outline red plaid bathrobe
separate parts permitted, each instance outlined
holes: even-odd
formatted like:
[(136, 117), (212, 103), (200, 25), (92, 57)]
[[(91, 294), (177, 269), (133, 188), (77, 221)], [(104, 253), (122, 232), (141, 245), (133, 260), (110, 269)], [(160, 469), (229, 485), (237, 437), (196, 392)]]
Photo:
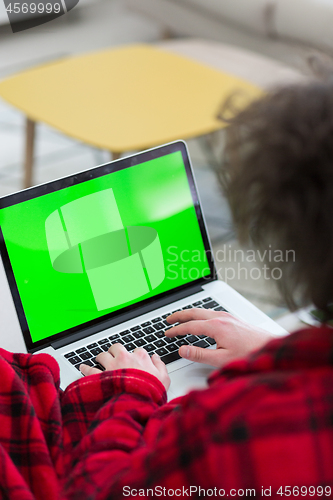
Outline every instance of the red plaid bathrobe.
[[(282, 340), (275, 340), (246, 359), (234, 362), (211, 377), (209, 389), (193, 392), (166, 405), (165, 389), (155, 377), (135, 369), (119, 370), (83, 378), (69, 386), (63, 394), (59, 390), (59, 370), (55, 361), (46, 354), (34, 355), (13, 354), (0, 350), (0, 497), (13, 500), (48, 499), (114, 499), (146, 494), (152, 497), (177, 495), (197, 497), (196, 488), (224, 490), (226, 496), (240, 497), (245, 489), (254, 489), (257, 497), (261, 497), (262, 487), (271, 489), (271, 498), (285, 498), (277, 493), (280, 486), (317, 487), (333, 486), (333, 329), (324, 328), (303, 330)], [(307, 493), (299, 498), (319, 498)]]

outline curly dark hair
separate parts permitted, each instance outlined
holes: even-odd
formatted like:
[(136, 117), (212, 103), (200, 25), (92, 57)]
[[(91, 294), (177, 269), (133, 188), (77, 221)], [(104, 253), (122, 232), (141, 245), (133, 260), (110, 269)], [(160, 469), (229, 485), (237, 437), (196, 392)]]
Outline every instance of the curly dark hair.
[(312, 303), (328, 315), (328, 305), (333, 302), (333, 81), (295, 85), (275, 90), (253, 103), (230, 121), (226, 134), (225, 162), (217, 173), (229, 201), (240, 242), (247, 243), (252, 240), (257, 247), (263, 250), (269, 247), (283, 251), (294, 250), (295, 260), (280, 262), (279, 266), (283, 276), (278, 284), (285, 300), (291, 309)]

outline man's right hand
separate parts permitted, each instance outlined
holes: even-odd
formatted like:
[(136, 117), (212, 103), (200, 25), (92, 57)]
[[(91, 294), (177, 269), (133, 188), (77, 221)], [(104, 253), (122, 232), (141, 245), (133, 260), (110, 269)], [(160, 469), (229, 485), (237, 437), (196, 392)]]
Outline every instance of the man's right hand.
[(244, 322), (236, 318), (229, 313), (203, 309), (195, 308), (176, 312), (166, 319), (171, 324), (178, 323), (180, 324), (166, 331), (166, 336), (171, 337), (188, 334), (197, 335), (205, 335), (212, 338), (216, 341), (216, 349), (206, 349), (194, 346), (181, 346), (179, 350), (180, 356), (189, 360), (207, 364), (219, 368), (223, 366), (232, 360), (246, 356), (252, 351), (260, 348), (274, 338), (269, 332)]

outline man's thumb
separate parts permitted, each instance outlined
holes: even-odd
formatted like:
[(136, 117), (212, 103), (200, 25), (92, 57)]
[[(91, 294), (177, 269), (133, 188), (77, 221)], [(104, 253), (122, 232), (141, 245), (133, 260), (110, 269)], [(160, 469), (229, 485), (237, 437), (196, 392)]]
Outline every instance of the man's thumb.
[(199, 347), (193, 346), (180, 346), (179, 353), (182, 358), (192, 361), (207, 364), (216, 367), (222, 366), (221, 354), (220, 350), (203, 349)]

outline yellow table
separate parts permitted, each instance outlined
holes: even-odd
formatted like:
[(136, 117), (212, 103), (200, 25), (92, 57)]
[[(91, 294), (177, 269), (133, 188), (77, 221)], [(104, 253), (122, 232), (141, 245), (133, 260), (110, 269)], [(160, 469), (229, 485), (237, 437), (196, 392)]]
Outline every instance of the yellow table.
[(22, 72), (0, 82), (0, 96), (23, 112), (27, 117), (26, 128), (25, 187), (31, 186), (32, 180), (35, 122), (43, 122), (71, 137), (98, 148), (109, 150), (115, 159), (125, 151), (141, 150), (181, 138), (186, 139), (206, 134), (221, 128), (223, 124), (216, 117), (222, 102), (234, 91), (241, 90), (250, 98), (258, 95), (259, 89), (250, 83), (187, 58), (147, 45), (131, 45), (87, 54), (57, 61)]

